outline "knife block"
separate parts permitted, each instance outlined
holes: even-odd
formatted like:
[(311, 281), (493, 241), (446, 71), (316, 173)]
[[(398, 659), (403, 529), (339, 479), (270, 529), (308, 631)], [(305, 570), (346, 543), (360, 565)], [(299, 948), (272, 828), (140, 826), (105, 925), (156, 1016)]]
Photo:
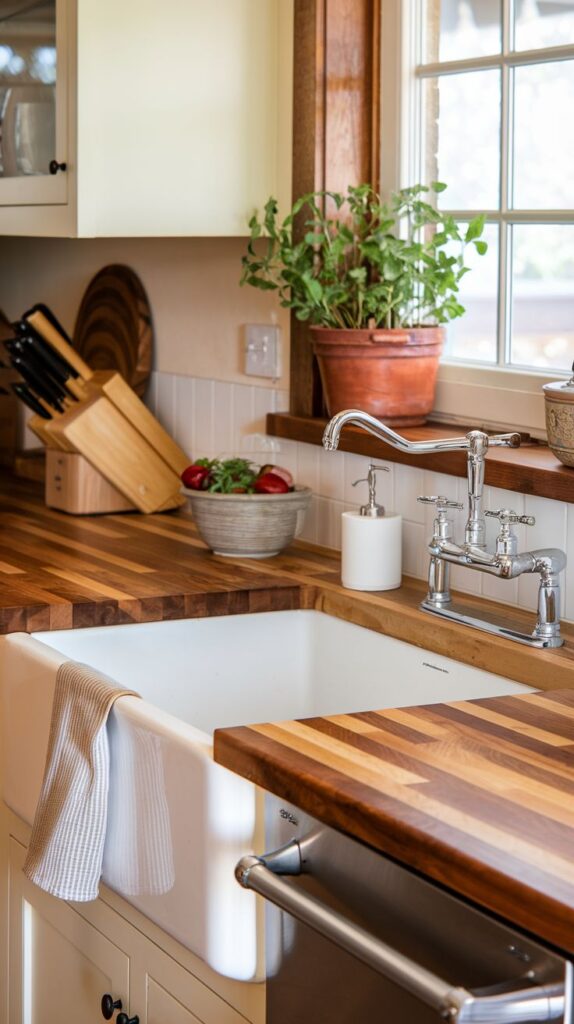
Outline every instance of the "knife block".
[(106, 514), (136, 510), (134, 505), (99, 473), (82, 455), (47, 448), (46, 454), (45, 501), (47, 506), (75, 515), (90, 514)]
[[(69, 468), (83, 465), (62, 458), (57, 472), (51, 473), (47, 501), (55, 507), (86, 514), (90, 505), (93, 512), (126, 510), (134, 507), (143, 513), (156, 513), (182, 506), (180, 474), (189, 462), (188, 458), (117, 371), (94, 371), (84, 361), (40, 308), (25, 315), (25, 320), (57, 354), (67, 367), (68, 373), (61, 381), (66, 395), (58, 411), (45, 397), (38, 399), (48, 414), (46, 419), (36, 414), (29, 422), (29, 427), (44, 443), (50, 454), (50, 467), (56, 456), (83, 455), (86, 464), (83, 469)], [(118, 495), (123, 495), (122, 509), (117, 507)], [(84, 501), (84, 494), (89, 494), (89, 501)], [(108, 486), (102, 491), (102, 481)]]

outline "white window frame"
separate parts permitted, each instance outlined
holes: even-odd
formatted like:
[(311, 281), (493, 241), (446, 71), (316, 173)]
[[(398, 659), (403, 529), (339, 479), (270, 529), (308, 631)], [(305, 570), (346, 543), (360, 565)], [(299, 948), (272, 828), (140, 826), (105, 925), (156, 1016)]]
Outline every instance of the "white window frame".
[[(418, 0), (382, 0), (381, 65), (381, 189), (384, 195), (420, 180), (420, 105), (417, 94), (421, 77), (415, 78), (413, 72), (417, 65), (418, 45), (415, 29)], [(434, 416), (446, 421), (522, 430), (542, 439), (546, 437), (542, 384), (570, 376), (555, 370), (540, 372), (500, 366), (486, 366), (447, 358), (440, 363)], [(458, 71), (497, 67), (502, 69), (501, 132), (508, 131), (508, 107), (510, 68), (512, 64), (532, 63), (563, 57), (574, 57), (574, 46), (555, 48), (551, 50), (509, 52), (510, 28), (503, 3), (503, 48), (501, 53), (491, 57), (425, 65), (425, 78), (446, 70)], [(508, 215), (512, 221), (574, 223), (574, 211), (513, 211), (506, 208), (508, 166), (503, 165), (501, 175), (501, 211), (495, 211), (501, 231), (508, 231)], [(499, 287), (498, 330), (504, 332), (508, 316), (506, 287)], [(500, 259), (499, 282), (505, 284), (508, 269)], [(460, 211), (461, 219), (467, 219), (480, 211)]]

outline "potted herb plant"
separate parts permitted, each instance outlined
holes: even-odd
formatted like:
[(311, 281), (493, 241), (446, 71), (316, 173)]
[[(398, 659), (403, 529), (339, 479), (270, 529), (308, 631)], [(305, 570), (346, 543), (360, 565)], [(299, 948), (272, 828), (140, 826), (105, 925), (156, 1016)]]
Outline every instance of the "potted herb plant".
[[(423, 423), (433, 406), (438, 364), (444, 341), (444, 324), (465, 312), (458, 298), (459, 282), (468, 269), (464, 262), (465, 247), (471, 243), (482, 255), (488, 247), (481, 237), (485, 217), (474, 217), (463, 231), (451, 215), (442, 214), (428, 200), (447, 187), (438, 181), (429, 186), (417, 185), (399, 191), (386, 204), (369, 184), (348, 188), (346, 194), (321, 191), (302, 196), (282, 223), (278, 223), (276, 200), (269, 198), (261, 221), (255, 214), (249, 224), (251, 236), (243, 263), (241, 283), (267, 290), (278, 290), (281, 305), (293, 309), (297, 318), (309, 322), (312, 344), (318, 361), (327, 408), (331, 415), (345, 408), (360, 407), (389, 423), (403, 426)], [(293, 237), (294, 218), (305, 226), (301, 236)]]

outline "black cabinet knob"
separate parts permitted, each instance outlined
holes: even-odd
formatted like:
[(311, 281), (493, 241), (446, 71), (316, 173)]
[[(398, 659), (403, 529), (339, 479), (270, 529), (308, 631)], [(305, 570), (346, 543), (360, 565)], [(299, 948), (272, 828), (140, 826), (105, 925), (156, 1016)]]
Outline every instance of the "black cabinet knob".
[(131, 1018), (130, 1019), (126, 1013), (120, 1013), (116, 1020), (116, 1024), (139, 1024), (139, 1018), (137, 1015)]
[(54, 159), (50, 161), (49, 167), (49, 171), (52, 176), (58, 173), (58, 171), (65, 171), (67, 168), (67, 162), (59, 162)]
[(103, 995), (101, 1002), (101, 1012), (105, 1020), (111, 1020), (112, 1017), (116, 1009), (121, 1010), (122, 1006), (122, 1002), (121, 999), (114, 1000), (112, 995), (108, 993)]

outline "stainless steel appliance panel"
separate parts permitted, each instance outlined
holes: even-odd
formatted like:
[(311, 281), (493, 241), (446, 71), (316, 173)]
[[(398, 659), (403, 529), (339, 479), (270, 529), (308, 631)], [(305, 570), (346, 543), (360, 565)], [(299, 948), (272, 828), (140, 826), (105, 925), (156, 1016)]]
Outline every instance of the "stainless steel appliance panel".
[[(366, 846), (315, 821), (299, 809), (272, 796), (266, 796), (266, 849), (272, 851), (297, 838), (303, 851), (303, 874), (282, 877), (280, 882), (314, 898), (410, 959), (415, 966), (477, 996), (493, 996), (541, 986), (560, 992), (566, 988), (566, 1009), (562, 1012), (563, 999), (552, 1001), (551, 1016), (546, 1010), (523, 1020), (555, 1020), (564, 1024), (574, 1024), (571, 1005), (571, 965), (556, 954)], [(267, 984), (267, 1024), (352, 1024), (388, 1024), (437, 1024), (440, 1014), (294, 917), (266, 903)], [(485, 1009), (463, 1010), (458, 1020), (484, 1020)], [(492, 1024), (510, 1020), (519, 1024), (515, 1006), (510, 1016), (496, 1011)]]

